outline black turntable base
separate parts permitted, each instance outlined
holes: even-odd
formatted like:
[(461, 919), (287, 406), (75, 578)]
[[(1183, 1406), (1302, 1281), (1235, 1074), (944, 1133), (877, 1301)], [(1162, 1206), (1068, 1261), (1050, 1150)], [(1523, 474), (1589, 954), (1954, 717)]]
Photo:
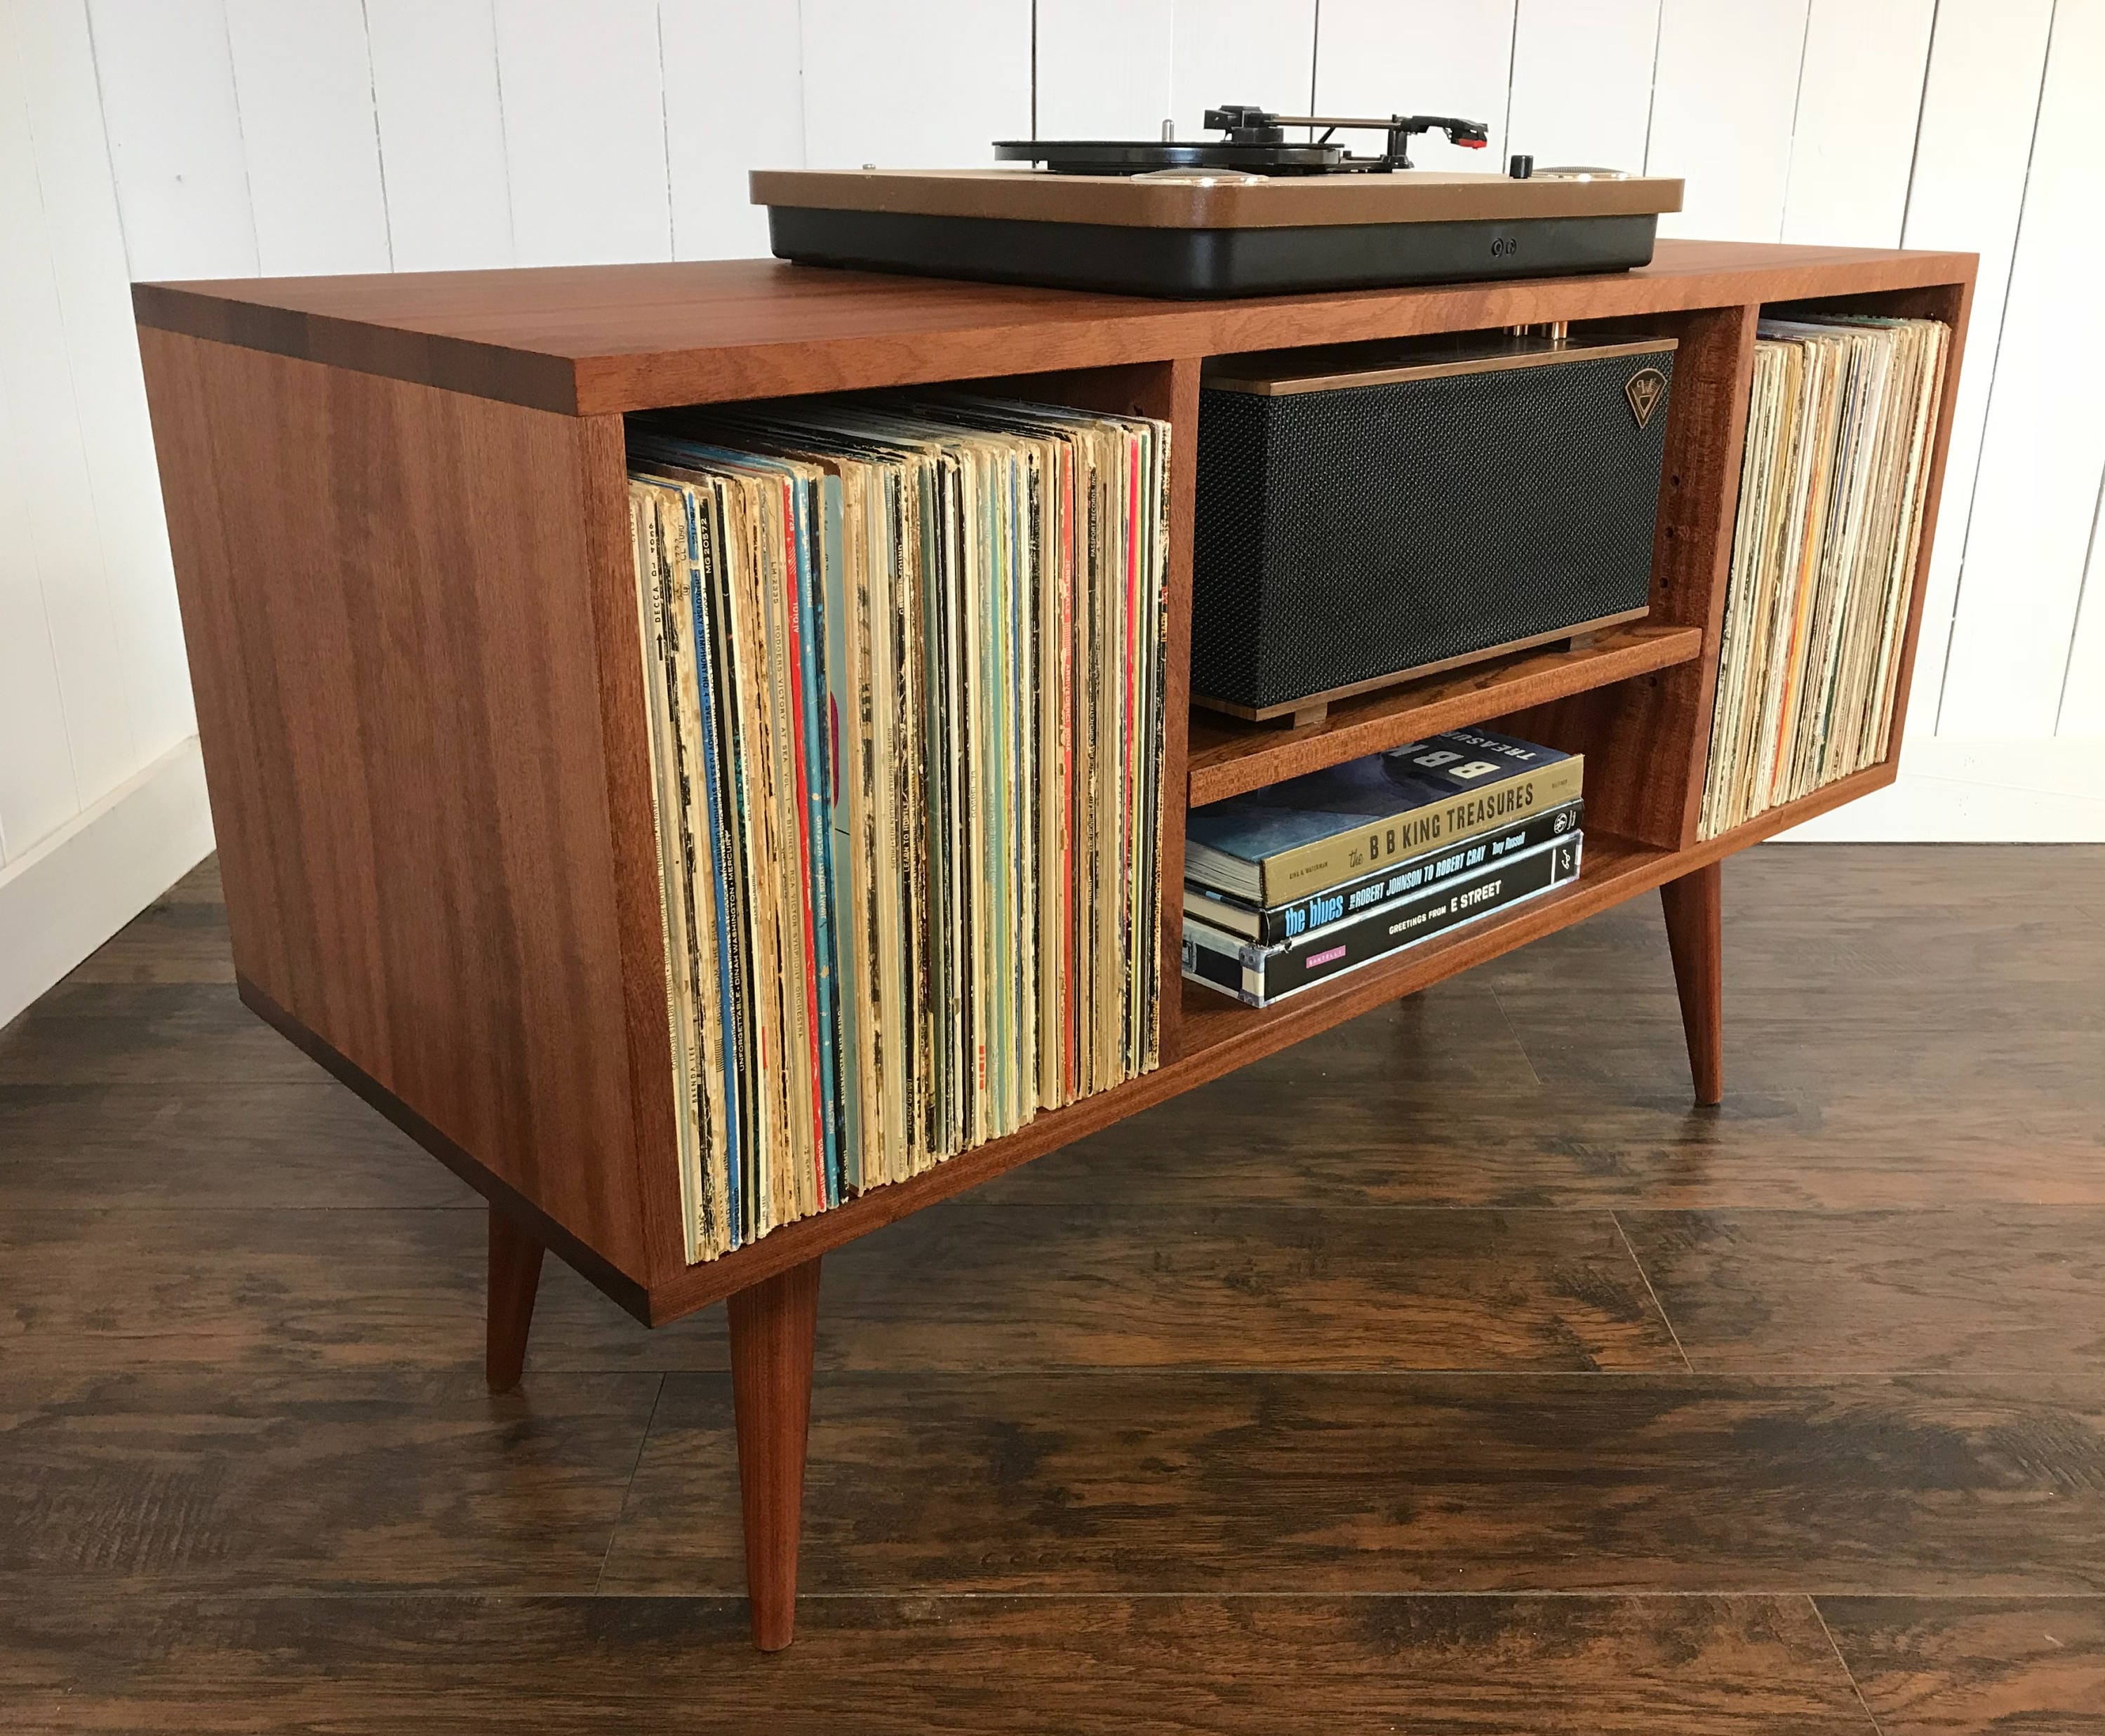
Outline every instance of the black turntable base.
[[(1232, 107), (1208, 112), (1220, 139), (1192, 141), (1002, 141), (997, 158), (1043, 166), (975, 171), (754, 172), (752, 197), (769, 208), (771, 250), (780, 257), (811, 263), (1128, 293), (1208, 298), (1615, 271), (1650, 262), (1659, 214), (1680, 208), (1682, 182), (1595, 169), (1534, 169), (1518, 157), (1507, 175), (1432, 173), (1409, 167), (1408, 138), (1437, 128), (1460, 144), (1482, 145), (1483, 128), (1458, 118), (1399, 116), (1370, 122), (1284, 116)], [(1329, 141), (1340, 125), (1381, 128), (1388, 146), (1379, 156), (1352, 157)], [(1287, 140), (1287, 126), (1324, 129), (1321, 138)]]

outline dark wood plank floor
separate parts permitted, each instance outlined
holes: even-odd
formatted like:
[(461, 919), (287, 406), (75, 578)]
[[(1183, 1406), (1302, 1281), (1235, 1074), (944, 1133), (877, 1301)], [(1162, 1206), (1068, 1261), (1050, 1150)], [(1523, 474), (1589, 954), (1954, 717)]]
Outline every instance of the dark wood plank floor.
[(493, 1399), (480, 1380), (483, 1219), (467, 1192), (237, 1006), (212, 869), (193, 874), (0, 1037), (0, 1727), (13, 1730), (1172, 1732), (2050, 1733), (2105, 1732), (2105, 849), (1766, 848), (1727, 865), (1727, 1103), (1694, 1111), (1656, 904), (1633, 904), (1044, 1160), (830, 1258), (822, 1305), (798, 1644), (772, 1658), (747, 1646), (722, 1311), (648, 1334), (552, 1262), (522, 1389)]

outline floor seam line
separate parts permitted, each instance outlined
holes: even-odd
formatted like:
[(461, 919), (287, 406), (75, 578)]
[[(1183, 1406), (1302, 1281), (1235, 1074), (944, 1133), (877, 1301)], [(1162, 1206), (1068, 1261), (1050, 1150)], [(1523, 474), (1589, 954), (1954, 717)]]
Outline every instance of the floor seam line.
[(1607, 1213), (1629, 1256), (1670, 1337), (1677, 1353), (1681, 1357), (1685, 1371), (1692, 1376), (1696, 1373), (1675, 1328), (1620, 1221), (1617, 1211), (1611, 1208)]
[(1884, 1736), (1875, 1714), (1870, 1707), (1820, 1607), (1817, 1594), (1807, 1593), (1807, 1600), (1858, 1703), (1864, 1711), (1875, 1736)]
[(604, 1594), (604, 1582), (608, 1564), (626, 1515), (626, 1510), (662, 1400), (668, 1376), (663, 1370), (659, 1373), (651, 1406), (640, 1436), (637, 1453), (610, 1529), (610, 1533), (590, 1595), (596, 1597)]

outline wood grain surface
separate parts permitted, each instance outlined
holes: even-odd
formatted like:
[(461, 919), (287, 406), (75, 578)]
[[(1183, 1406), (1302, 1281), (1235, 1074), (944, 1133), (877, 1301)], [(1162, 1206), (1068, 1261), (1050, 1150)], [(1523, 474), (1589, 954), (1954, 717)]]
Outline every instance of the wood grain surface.
[(2105, 1598), (1942, 1599), (1844, 1598), (1820, 1599), (1818, 1608), (1884, 1736), (2085, 1736), (2105, 1725)]
[(1374, 752), (1687, 661), (1701, 653), (1704, 635), (1696, 629), (1641, 624), (1608, 630), (1584, 648), (1544, 647), (1334, 704), (1321, 723), (1289, 726), (1250, 723), (1200, 709), (1191, 716), (1189, 800), (1196, 807)]
[(256, 1735), (295, 1729), (480, 1736), (494, 1726), (545, 1736), (594, 1736), (693, 1724), (705, 1698), (707, 1729), (735, 1736), (831, 1729), (887, 1736), (977, 1736), (1013, 1730), (1070, 1736), (1280, 1736), (1281, 1731), (1381, 1731), (1410, 1736), (1517, 1731), (1564, 1736), (1871, 1736), (1870, 1727), (1808, 1600), (1782, 1597), (1559, 1598), (963, 1598), (918, 1595), (807, 1601), (792, 1657), (773, 1661), (746, 1644), (743, 1604), (731, 1599), (232, 1596), (130, 1598), (123, 1609), (0, 1597), (0, 1688), (37, 1727)]
[(482, 1386), (485, 1205), (238, 1007), (212, 870), (191, 877), (0, 1036), (0, 1695), (11, 1729), (649, 1729), (690, 1718), (706, 1682), (713, 1728), (975, 1730), (1856, 1731), (1861, 1736), (2068, 1736), (2095, 1725), (2105, 1601), (2105, 1384), (2089, 1340), (2105, 1201), (2105, 1085), (2095, 986), (2105, 960), (2105, 860), (2096, 849), (1794, 847), (1737, 857), (1723, 875), (1733, 1086), (1718, 1111), (1691, 1110), (1667, 943), (1655, 904), (1635, 900), (1196, 1090), (826, 1259), (797, 1649), (772, 1663), (749, 1649), (723, 1311), (650, 1332), (552, 1260), (521, 1388), (494, 1398)]
[(1718, 1105), (1723, 1095), (1723, 1026), (1722, 863), (1713, 861), (1686, 876), (1664, 883), (1660, 888), (1696, 1104), (1705, 1108)]
[[(1835, 1376), (1129, 1371), (821, 1376), (814, 1394), (802, 1565), (806, 1595), (950, 1587), (987, 1593), (1215, 1591), (1236, 1582), (1279, 1592), (1341, 1595), (1444, 1591), (1922, 1592), (1949, 1595), (2105, 1591), (2105, 1382), (2096, 1375)], [(722, 1376), (668, 1374), (602, 1580), (607, 1589), (660, 1594), (736, 1592), (743, 1580), (728, 1394)]]
[(1600, 319), (1971, 281), (1973, 254), (1667, 239), (1660, 241), (1653, 265), (1630, 273), (1196, 302), (843, 271), (755, 260), (135, 285), (134, 310), (141, 325), (574, 414), (1008, 374), (1026, 357), (1038, 369), (1098, 367), (1274, 347), (1471, 330), (1552, 319)]
[(565, 417), (148, 329), (142, 347), (237, 968), (272, 1004), (632, 1281), (646, 1278), (646, 1208), (626, 1018), (643, 955), (623, 942), (619, 867), (648, 874), (647, 859), (616, 848), (594, 603), (612, 577), (631, 595), (627, 551), (601, 547), (621, 481), (619, 423)]
[(1799, 1211), (1625, 1212), (1619, 1215), (1633, 1250), (1676, 1324), (1683, 1347), (1697, 1369), (1772, 1370), (1797, 1367), (1952, 1370), (2065, 1369), (2075, 1373), (2105, 1366), (2105, 1207), (1955, 1204), (1932, 1210), (1809, 1213)]
[(793, 1638), (798, 1592), (799, 1546), (820, 1265), (816, 1259), (728, 1298), (726, 1307), (746, 1586), (753, 1643), (762, 1652), (781, 1650)]

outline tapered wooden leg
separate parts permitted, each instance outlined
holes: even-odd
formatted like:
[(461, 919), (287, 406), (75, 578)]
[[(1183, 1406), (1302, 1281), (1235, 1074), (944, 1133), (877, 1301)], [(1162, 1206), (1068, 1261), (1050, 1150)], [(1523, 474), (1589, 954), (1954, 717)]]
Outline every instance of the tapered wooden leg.
[(491, 1392), (508, 1392), (520, 1383), (544, 1252), (543, 1246), (494, 1206), (489, 1211), (489, 1251), (486, 1374)]
[(749, 1597), (754, 1643), (762, 1650), (780, 1650), (793, 1639), (802, 1499), (809, 1420), (820, 1261), (817, 1258), (731, 1295), (726, 1301)]
[(1696, 1101), (1705, 1106), (1722, 1102), (1722, 865), (1714, 862), (1660, 887)]

